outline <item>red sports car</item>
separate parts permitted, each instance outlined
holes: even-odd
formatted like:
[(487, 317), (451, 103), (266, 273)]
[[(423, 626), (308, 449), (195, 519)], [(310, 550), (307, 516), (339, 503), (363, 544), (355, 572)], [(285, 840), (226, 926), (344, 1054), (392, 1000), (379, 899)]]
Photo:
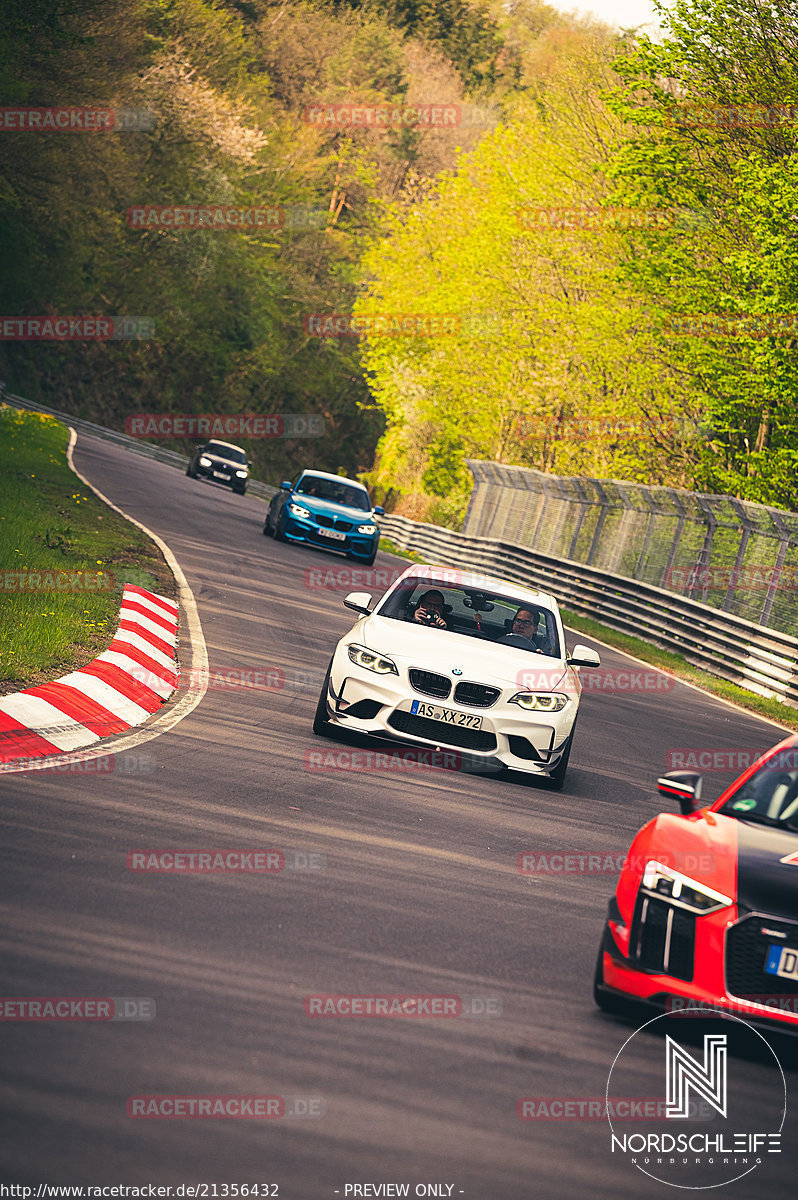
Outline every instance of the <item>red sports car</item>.
[(642, 828), (633, 841), (612, 900), (598, 956), (594, 988), (596, 1003), (606, 1011), (621, 1012), (641, 1003), (659, 1010), (688, 1012), (707, 1007), (730, 1010), (747, 1021), (798, 1034), (798, 735), (791, 736), (760, 757), (709, 807), (700, 808), (701, 775), (674, 771), (658, 781), (658, 791), (678, 800), (682, 815), (662, 813)]

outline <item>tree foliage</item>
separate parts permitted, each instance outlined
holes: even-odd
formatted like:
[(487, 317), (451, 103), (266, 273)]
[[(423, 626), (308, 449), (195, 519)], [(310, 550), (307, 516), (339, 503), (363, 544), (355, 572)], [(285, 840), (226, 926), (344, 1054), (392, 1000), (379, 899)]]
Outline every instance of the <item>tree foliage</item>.
[[(527, 464), (539, 469), (704, 488), (793, 508), (798, 506), (796, 195), (795, 134), (798, 90), (795, 4), (751, 4), (746, 0), (678, 0), (661, 44), (639, 35), (614, 36), (594, 22), (559, 22), (542, 10), (513, 43), (516, 83), (503, 94), (504, 121), (410, 210), (394, 205), (390, 235), (375, 241), (365, 260), (369, 282), (357, 311), (427, 309), (461, 314), (463, 333), (447, 339), (370, 338), (363, 354), (372, 388), (388, 419), (374, 480), (428, 499), (429, 513), (451, 511), (453, 488), (462, 513), (468, 489), (461, 458), (470, 456)], [(541, 217), (520, 231), (516, 214), (523, 209), (571, 210), (559, 222)], [(695, 116), (735, 105), (737, 118), (700, 125)], [(491, 336), (473, 336), (475, 313)], [(593, 229), (584, 228), (587, 212), (597, 214)], [(731, 317), (722, 324), (694, 318)]]
[[(661, 43), (559, 12), (538, 0), (293, 0), (7, 0), (0, 43), (1, 105), (110, 107), (151, 112), (151, 128), (110, 134), (2, 133), (0, 137), (0, 304), (5, 315), (142, 315), (153, 319), (156, 334), (148, 341), (0, 343), (0, 373), (16, 391), (115, 425), (135, 411), (323, 413), (328, 431), (320, 443), (255, 443), (249, 447), (267, 480), (278, 480), (310, 455), (319, 467), (363, 473), (406, 512), (455, 522), (470, 490), (469, 455), (554, 470), (719, 490), (788, 507), (798, 506), (798, 382), (790, 320), (796, 313), (798, 26), (793, 0), (675, 0)], [(134, 206), (178, 204), (279, 207), (309, 219), (234, 232), (130, 227), (125, 213)], [(309, 316), (437, 313), (442, 336), (314, 337)], [(457, 126), (314, 119), (309, 113), (354, 107), (396, 113), (431, 106), (463, 113)], [(519, 220), (519, 213), (568, 209), (566, 220)], [(744, 323), (727, 328), (694, 319), (714, 316)]]

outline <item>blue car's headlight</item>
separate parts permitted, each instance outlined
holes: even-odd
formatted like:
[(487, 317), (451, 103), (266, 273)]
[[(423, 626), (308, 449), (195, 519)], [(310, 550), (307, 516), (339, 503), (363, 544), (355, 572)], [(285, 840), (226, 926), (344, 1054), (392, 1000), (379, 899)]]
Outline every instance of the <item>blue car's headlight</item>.
[(308, 520), (311, 515), (310, 510), (302, 506), (295, 503), (291, 503), (289, 509), (292, 515), (298, 518)]
[(238, 478), (246, 478), (248, 473), (246, 469), (238, 469), (235, 473)]
[(348, 653), (351, 660), (357, 665), (379, 674), (385, 674), (392, 673), (398, 675), (398, 671), (392, 660), (374, 653), (366, 648), (353, 644), (348, 647)]
[(357, 532), (366, 535), (374, 535), (377, 531), (377, 526), (373, 524), (364, 524), (357, 527)]

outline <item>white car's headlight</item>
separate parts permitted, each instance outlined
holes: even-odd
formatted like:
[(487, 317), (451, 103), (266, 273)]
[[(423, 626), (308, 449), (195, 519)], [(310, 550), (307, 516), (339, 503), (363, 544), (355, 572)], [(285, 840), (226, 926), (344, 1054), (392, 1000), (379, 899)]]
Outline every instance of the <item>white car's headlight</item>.
[(357, 645), (349, 645), (348, 652), (350, 659), (357, 665), (379, 674), (387, 674), (392, 673), (398, 675), (398, 671), (394, 663), (389, 659), (365, 648)]
[(655, 860), (650, 860), (646, 864), (641, 885), (647, 890), (662, 896), (694, 912), (702, 914), (729, 906), (733, 903), (731, 898), (705, 885), (690, 878)]
[(206, 456), (201, 456), (199, 460), (200, 465), (205, 466), (203, 467), (208, 467), (212, 465), (211, 459)]
[(551, 712), (557, 712), (562, 710), (568, 702), (568, 696), (561, 693), (541, 693), (519, 692), (508, 701), (528, 711)]
[(357, 532), (361, 534), (372, 535), (377, 532), (377, 527), (373, 524), (364, 524), (357, 527)]
[(289, 506), (291, 514), (301, 519), (310, 519), (310, 510), (302, 506), (295, 503), (293, 503)]
[(238, 469), (235, 473), (237, 477), (242, 478), (247, 478), (247, 470), (242, 469)]

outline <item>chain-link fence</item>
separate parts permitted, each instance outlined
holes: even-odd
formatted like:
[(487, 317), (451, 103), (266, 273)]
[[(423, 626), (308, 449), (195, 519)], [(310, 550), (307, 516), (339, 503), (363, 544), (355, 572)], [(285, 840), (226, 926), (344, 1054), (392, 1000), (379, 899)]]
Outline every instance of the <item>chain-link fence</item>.
[(673, 488), (546, 474), (531, 469), (469, 459), (475, 483), (462, 533), (474, 537), (489, 537), (524, 545), (538, 552), (586, 564), (683, 595), (760, 625), (793, 634), (798, 626), (798, 514), (719, 495), (706, 495)]

